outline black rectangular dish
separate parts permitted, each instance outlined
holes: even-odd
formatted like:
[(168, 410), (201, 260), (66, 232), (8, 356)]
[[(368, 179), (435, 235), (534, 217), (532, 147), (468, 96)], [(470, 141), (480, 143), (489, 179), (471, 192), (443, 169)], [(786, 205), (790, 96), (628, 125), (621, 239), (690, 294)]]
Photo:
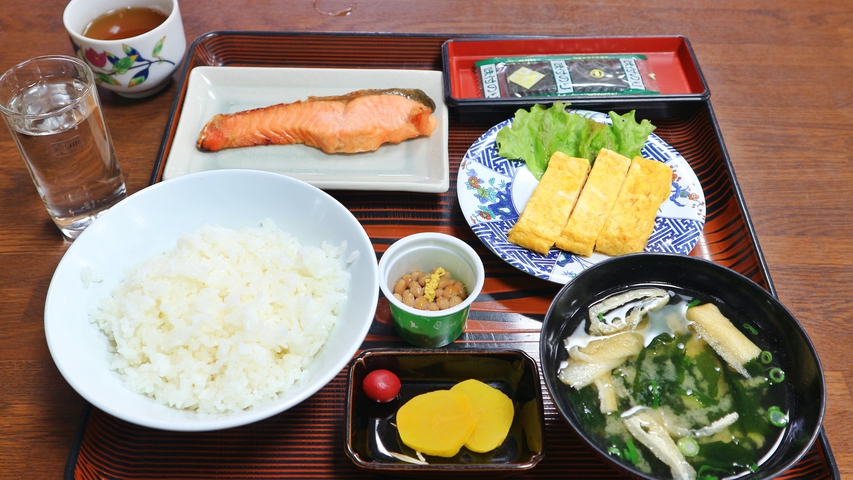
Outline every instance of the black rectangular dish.
[[(522, 351), (490, 349), (375, 349), (362, 352), (350, 365), (346, 404), (346, 425), (345, 446), (347, 454), (357, 466), (366, 470), (393, 475), (463, 474), (467, 476), (499, 476), (513, 474), (532, 469), (544, 458), (541, 380), (535, 360)], [(472, 379), (484, 383), (506, 395), (513, 403), (515, 412), (507, 437), (496, 449), (485, 452), (473, 452), (463, 447), (457, 454), (449, 458), (435, 457), (422, 464), (401, 460), (393, 454), (415, 456), (397, 440), (396, 413), (400, 407), (417, 395), (433, 391), (450, 389), (458, 383)], [(402, 384), (399, 394), (393, 401), (383, 403), (377, 402), (367, 397), (362, 386), (367, 374), (377, 369), (384, 369), (396, 374)]]
[[(357, 467), (345, 452), (347, 368), (320, 391), (296, 407), (262, 422), (229, 430), (200, 433), (183, 433), (154, 430), (127, 423), (86, 405), (82, 414), (65, 470), (65, 479), (145, 478), (149, 479), (372, 478), (375, 472)], [(469, 123), (451, 120), (449, 128), (450, 191), (443, 193), (329, 191), (359, 219), (372, 241), (377, 258), (396, 240), (416, 232), (431, 231), (453, 235), (466, 241), (479, 252), (487, 272), (484, 288), (472, 306), (465, 333), (446, 350), (485, 349), (522, 351), (538, 362), (540, 330), (546, 311), (561, 286), (523, 274), (493, 254), (476, 238), (459, 208), (456, 191), (461, 159), (483, 132), (509, 117), (499, 113)], [(450, 35), (397, 35), (242, 32), (214, 32), (200, 37), (189, 48), (179, 77), (176, 95), (151, 177), (151, 184), (161, 181), (185, 97), (189, 71), (198, 66), (232, 66), (342, 68), (380, 68), (442, 70), (442, 47)], [(697, 94), (671, 115), (651, 116), (657, 134), (684, 156), (704, 187), (707, 206), (706, 225), (692, 254), (734, 269), (775, 293), (708, 98)], [(590, 449), (559, 416), (544, 386), (540, 383), (546, 456), (532, 468), (518, 472), (518, 478), (613, 478), (617, 474)], [(782, 477), (788, 479), (836, 479), (839, 473), (824, 433), (801, 461)], [(386, 302), (381, 304), (361, 350), (408, 347), (394, 330)]]

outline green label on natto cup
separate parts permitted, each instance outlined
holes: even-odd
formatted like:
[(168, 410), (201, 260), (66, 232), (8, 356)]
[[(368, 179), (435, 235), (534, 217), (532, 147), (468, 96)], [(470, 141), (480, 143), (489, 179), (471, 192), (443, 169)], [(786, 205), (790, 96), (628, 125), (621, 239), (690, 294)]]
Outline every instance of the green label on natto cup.
[(415, 346), (433, 348), (448, 345), (458, 338), (464, 330), (470, 306), (448, 315), (435, 317), (427, 317), (406, 311), (392, 304), (391, 310), (394, 317), (396, 330), (403, 339)]

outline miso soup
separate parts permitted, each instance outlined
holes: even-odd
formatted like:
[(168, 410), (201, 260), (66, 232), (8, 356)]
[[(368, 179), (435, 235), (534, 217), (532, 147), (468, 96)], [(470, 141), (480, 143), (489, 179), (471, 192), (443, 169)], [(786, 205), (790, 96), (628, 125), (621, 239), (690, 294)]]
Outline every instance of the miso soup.
[(560, 366), (560, 380), (572, 387), (567, 389), (581, 426), (603, 451), (647, 474), (680, 479), (719, 479), (746, 474), (755, 470), (777, 447), (787, 424), (789, 407), (789, 393), (779, 361), (767, 347), (770, 342), (742, 320), (723, 316), (717, 307), (696, 295), (655, 288), (632, 288), (593, 304), (575, 332), (564, 340), (570, 357)]

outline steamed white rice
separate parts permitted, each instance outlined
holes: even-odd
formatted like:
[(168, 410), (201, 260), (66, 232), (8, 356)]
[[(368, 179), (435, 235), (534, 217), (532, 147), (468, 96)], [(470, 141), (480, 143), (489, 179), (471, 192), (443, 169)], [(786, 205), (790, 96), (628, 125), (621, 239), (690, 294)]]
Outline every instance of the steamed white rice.
[(304, 246), (268, 219), (258, 228), (229, 229), (216, 225), (204, 225), (197, 232), (180, 237), (175, 248), (136, 265), (127, 271), (124, 279), (90, 314), (90, 319), (108, 336), (114, 348), (111, 366), (130, 389), (150, 396), (163, 404), (204, 413), (234, 412), (257, 406), (274, 399), (302, 377), (307, 366), (326, 341), (345, 302), (350, 276), (341, 257), (347, 246)]

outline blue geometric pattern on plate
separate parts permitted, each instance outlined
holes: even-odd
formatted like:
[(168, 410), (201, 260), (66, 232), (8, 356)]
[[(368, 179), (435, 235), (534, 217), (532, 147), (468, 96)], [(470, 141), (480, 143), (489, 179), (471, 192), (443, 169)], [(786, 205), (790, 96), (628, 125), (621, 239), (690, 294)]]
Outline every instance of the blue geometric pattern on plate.
[(697, 242), (702, 226), (697, 220), (665, 218), (658, 217), (655, 221), (655, 227), (650, 237), (645, 251), (658, 253), (671, 252), (688, 255)]
[[(557, 283), (564, 284), (589, 267), (609, 257), (596, 252), (589, 257), (582, 257), (552, 248), (548, 255), (541, 255), (508, 242), (507, 237), (508, 231), (515, 223), (523, 206), (514, 204), (515, 181), (520, 172), (527, 169), (523, 162), (504, 158), (498, 155), (495, 146), (496, 133), (513, 122), (509, 119), (492, 127), (474, 142), (462, 159), (457, 180), (457, 196), (464, 215), (476, 236), (495, 254), (512, 266), (533, 276)], [(645, 251), (689, 254), (697, 243), (705, 222), (705, 200), (701, 185), (689, 165), (677, 151), (655, 134), (651, 134), (641, 151), (641, 156), (667, 163), (673, 170), (673, 185), (670, 197), (662, 204), (655, 222), (655, 226)], [(601, 122), (610, 123), (609, 116), (603, 113), (578, 110), (571, 111)]]
[(641, 155), (645, 158), (653, 159), (665, 162), (669, 158), (674, 155), (678, 155), (674, 148), (663, 142), (660, 138), (655, 135), (641, 150)]
[(507, 241), (507, 232), (516, 223), (517, 218), (507, 221), (482, 222), (472, 225), (472, 229), (479, 238), (505, 261), (512, 266), (526, 273), (548, 280), (549, 276), (546, 272), (551, 271), (556, 263), (560, 255), (559, 251), (552, 249), (547, 256), (540, 255), (525, 249), (519, 248)]

